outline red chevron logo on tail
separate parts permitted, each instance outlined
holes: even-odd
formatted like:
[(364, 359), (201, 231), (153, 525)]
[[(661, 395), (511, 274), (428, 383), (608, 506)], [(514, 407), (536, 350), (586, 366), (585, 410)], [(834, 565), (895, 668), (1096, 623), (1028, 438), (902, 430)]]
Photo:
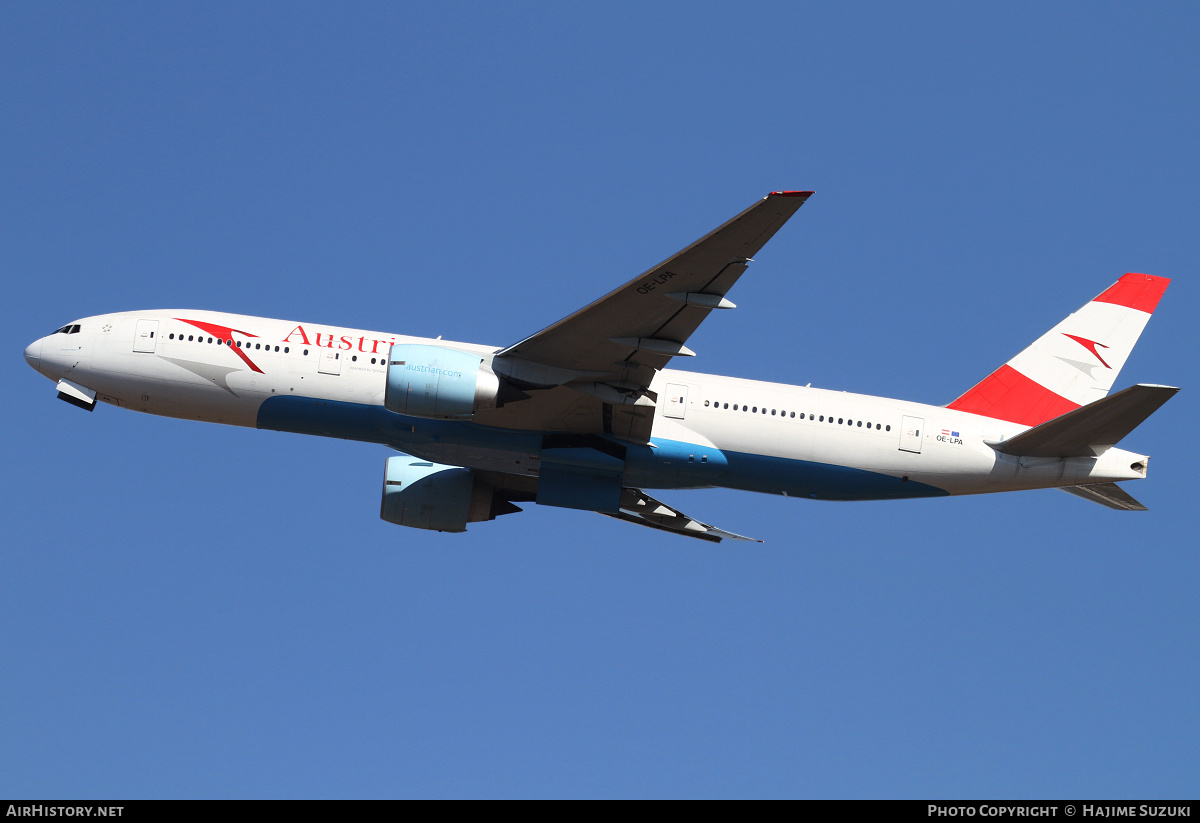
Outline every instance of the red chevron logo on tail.
[(1108, 369), (1112, 368), (1097, 351), (1097, 347), (1104, 348), (1110, 348), (1103, 344), (1074, 335), (1063, 333), (1063, 335), (1075, 341), (1087, 349)]

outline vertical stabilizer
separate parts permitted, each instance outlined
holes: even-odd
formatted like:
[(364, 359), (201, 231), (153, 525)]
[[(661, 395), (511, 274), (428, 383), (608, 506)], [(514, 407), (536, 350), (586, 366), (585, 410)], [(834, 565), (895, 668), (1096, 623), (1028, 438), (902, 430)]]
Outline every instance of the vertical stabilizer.
[(1129, 272), (1096, 298), (1065, 319), (1019, 354), (950, 404), (948, 408), (1031, 426), (1035, 426), (1106, 396), (1169, 283), (1169, 278)]

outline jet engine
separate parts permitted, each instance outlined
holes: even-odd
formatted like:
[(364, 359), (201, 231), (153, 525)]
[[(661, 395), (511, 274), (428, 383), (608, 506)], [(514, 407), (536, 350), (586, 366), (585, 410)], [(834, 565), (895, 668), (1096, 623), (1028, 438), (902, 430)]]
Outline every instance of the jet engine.
[(476, 477), (472, 470), (433, 463), (406, 455), (389, 458), (386, 463), (381, 505), (381, 519), (395, 524), (424, 529), (452, 532), (465, 532), (467, 523), (491, 520), (501, 515), (521, 511), (492, 486)]
[(398, 344), (392, 346), (389, 354), (384, 405), (388, 410), (401, 414), (427, 418), (460, 419), (471, 418), (478, 409), (496, 408), (501, 383), (496, 375), (482, 366), (482, 356), (443, 347), (418, 344)]

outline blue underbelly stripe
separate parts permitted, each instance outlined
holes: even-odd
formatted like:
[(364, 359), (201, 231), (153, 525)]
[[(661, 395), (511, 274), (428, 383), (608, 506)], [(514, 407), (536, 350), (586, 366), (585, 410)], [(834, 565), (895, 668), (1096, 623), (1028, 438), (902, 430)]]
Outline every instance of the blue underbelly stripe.
[[(703, 450), (689, 443), (655, 438), (656, 450), (629, 444), (626, 474), (627, 482), (646, 489), (719, 487), (824, 500), (894, 499), (945, 496), (949, 492), (930, 485), (885, 474), (848, 467), (732, 451), (713, 453), (708, 464), (691, 466), (682, 470), (675, 456)], [(257, 420), (257, 428), (384, 444), (399, 450), (417, 450), (437, 443), (466, 445), (531, 454), (540, 451), (542, 433), (498, 430), (460, 421), (413, 418), (389, 412), (381, 406), (294, 396), (273, 396), (261, 403)], [(672, 463), (660, 459), (671, 455)]]
[(517, 432), (490, 428), (463, 421), (417, 418), (393, 413), (378, 405), (292, 396), (273, 396), (260, 405), (257, 421), (257, 428), (385, 444), (399, 450), (444, 443), (512, 451), (527, 454), (535, 453), (541, 448), (541, 432)]
[(843, 466), (746, 453), (725, 452), (729, 469), (721, 479), (721, 486), (751, 491), (828, 500), (866, 500), (948, 496), (949, 492), (934, 486), (881, 473)]
[(373, 406), (366, 404), (293, 396), (277, 396), (268, 397), (260, 406), (257, 418), (257, 428), (380, 443), (388, 443), (390, 439), (385, 428), (372, 412)]

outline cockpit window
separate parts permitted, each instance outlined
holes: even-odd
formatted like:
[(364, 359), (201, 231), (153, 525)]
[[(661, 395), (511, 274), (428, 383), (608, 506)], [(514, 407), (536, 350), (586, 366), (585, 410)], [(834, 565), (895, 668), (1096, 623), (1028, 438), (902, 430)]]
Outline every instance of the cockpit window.
[(80, 332), (81, 328), (80, 324), (71, 324), (55, 330), (52, 334), (74, 334)]

